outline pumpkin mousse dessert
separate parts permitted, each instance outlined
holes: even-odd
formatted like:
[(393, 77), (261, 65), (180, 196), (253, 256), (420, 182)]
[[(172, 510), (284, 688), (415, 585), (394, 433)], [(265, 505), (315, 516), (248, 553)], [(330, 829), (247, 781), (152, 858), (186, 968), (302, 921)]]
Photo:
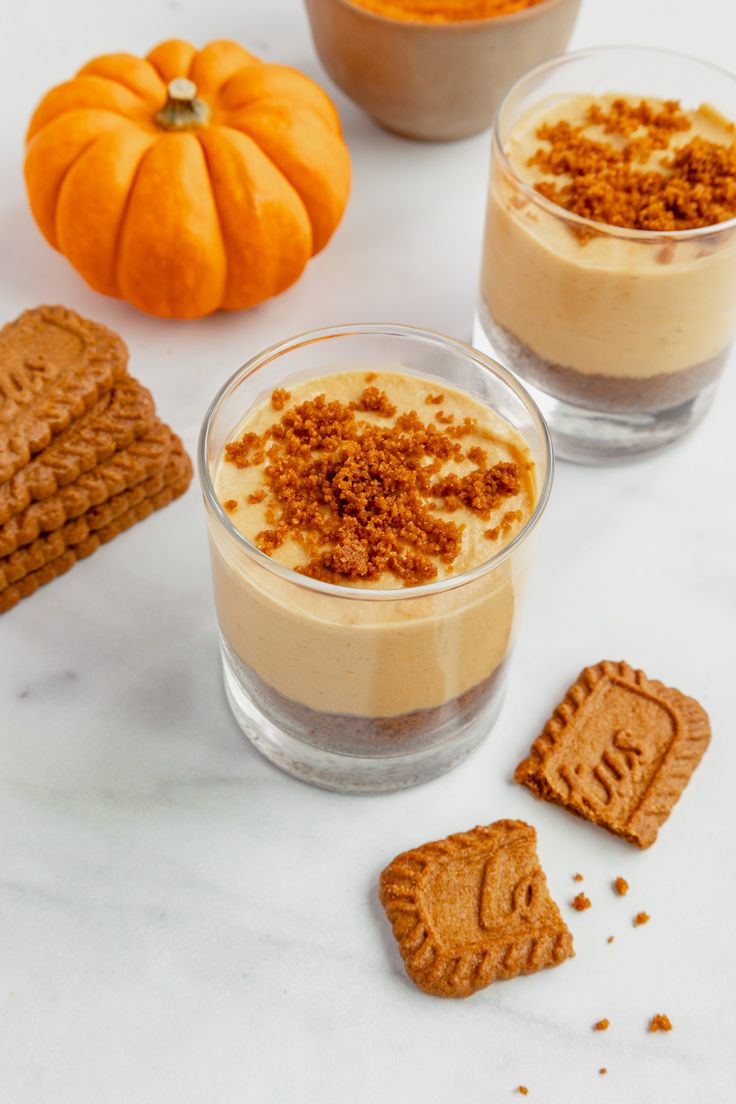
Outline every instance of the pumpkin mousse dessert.
[[(398, 371), (355, 368), (276, 387), (247, 411), (212, 464), (212, 484), (222, 518), (209, 517), (214, 581), (228, 691), (237, 716), (252, 706), (286, 738), (312, 750), (298, 770), (281, 743), (281, 757), (244, 727), (264, 753), (309, 780), (348, 789), (395, 788), (431, 777), (463, 758), (487, 731), (499, 710), (526, 556), (504, 554), (529, 526), (539, 498), (538, 473), (527, 441), (508, 421), (467, 393), (437, 381)], [(338, 780), (323, 773), (321, 755), (338, 757), (346, 771)]]
[[(479, 323), (496, 355), (552, 402), (544, 405), (563, 457), (588, 459), (644, 450), (669, 442), (704, 413), (728, 356), (736, 327), (736, 126), (707, 100), (694, 102), (621, 92), (554, 94), (535, 101), (518, 86), (502, 109), (495, 147), (487, 215)], [(592, 454), (576, 455), (574, 417), (576, 407), (583, 427), (587, 411), (594, 413)]]

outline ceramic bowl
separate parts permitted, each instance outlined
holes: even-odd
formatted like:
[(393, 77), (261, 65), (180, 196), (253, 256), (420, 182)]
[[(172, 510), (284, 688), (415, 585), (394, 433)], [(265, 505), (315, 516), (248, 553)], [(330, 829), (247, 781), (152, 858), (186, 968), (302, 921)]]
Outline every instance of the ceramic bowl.
[(511, 85), (529, 69), (564, 51), (572, 33), (581, 0), (548, 0), (514, 14), (478, 20), (448, 23), (404, 21), (383, 17), (345, 0), (305, 0), (316, 49), (328, 73), (340, 88), (384, 127), (406, 137), (427, 140), (452, 140), (478, 133), (490, 127), (498, 102)]

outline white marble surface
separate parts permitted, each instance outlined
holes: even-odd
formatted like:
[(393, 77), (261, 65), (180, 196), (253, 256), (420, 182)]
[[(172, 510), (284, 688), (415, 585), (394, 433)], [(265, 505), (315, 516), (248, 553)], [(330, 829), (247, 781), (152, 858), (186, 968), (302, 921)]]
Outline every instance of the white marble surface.
[[(733, 805), (734, 517), (736, 365), (710, 417), (687, 441), (656, 459), (603, 472), (560, 465), (529, 598), (507, 705), (492, 739), (462, 768), (422, 790), (372, 798), (341, 797), (311, 789), (280, 774), (249, 748), (228, 713), (220, 684), (202, 510), (196, 489), (0, 620), (0, 1099), (8, 1104), (233, 1104), (246, 1101), (496, 1103), (525, 1083), (531, 1101), (695, 1104), (736, 1100)], [(387, 319), (425, 324), (468, 338), (475, 292), (487, 158), (486, 137), (446, 147), (414, 145), (387, 136), (336, 93), (354, 158), (355, 189), (346, 219), (332, 245), (291, 292), (255, 311), (191, 324), (155, 321), (89, 291), (38, 235), (27, 211), (21, 181), (22, 132), (37, 96), (92, 55), (119, 47), (141, 52), (163, 37), (234, 37), (261, 54), (299, 66), (324, 82), (298, 0), (130, 0), (125, 4), (38, 0), (34, 5), (3, 6), (0, 52), (4, 105), (0, 118), (0, 300), (4, 319), (39, 301), (60, 301), (119, 329), (131, 347), (132, 365), (192, 450), (203, 410), (217, 386), (250, 354), (289, 333), (332, 322)], [(542, 861), (576, 939), (577, 959), (554, 971), (494, 987), (468, 1002), (442, 1002), (422, 995), (407, 982), (375, 895), (378, 872), (396, 851), (503, 816), (527, 818), (538, 827)], [(715, 741), (654, 850), (642, 854), (532, 798), (510, 782), (511, 771), (557, 698), (583, 663), (621, 656), (699, 697), (711, 713)], [(576, 45), (627, 40), (687, 49), (729, 66), (736, 27), (732, 0), (585, 0)], [(578, 915), (568, 908), (575, 870), (583, 871), (593, 910)], [(668, 1036), (646, 1034), (648, 1017), (667, 1011), (676, 1029)], [(626, 900), (615, 898), (608, 883), (620, 873), (632, 883)], [(651, 924), (634, 931), (631, 917), (641, 908), (651, 913)], [(613, 1025), (603, 1036), (590, 1029), (604, 1015)]]

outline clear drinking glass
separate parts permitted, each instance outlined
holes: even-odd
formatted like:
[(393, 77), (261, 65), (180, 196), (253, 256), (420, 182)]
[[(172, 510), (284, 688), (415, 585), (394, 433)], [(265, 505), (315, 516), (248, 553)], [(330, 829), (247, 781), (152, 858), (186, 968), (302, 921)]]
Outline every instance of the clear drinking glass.
[(710, 406), (736, 332), (736, 219), (704, 228), (670, 233), (621, 229), (576, 216), (543, 197), (514, 173), (504, 151), (510, 131), (534, 108), (580, 94), (618, 93), (645, 98), (679, 99), (686, 110), (708, 103), (731, 121), (736, 120), (736, 79), (732, 74), (688, 56), (652, 49), (615, 47), (588, 50), (559, 57), (531, 71), (512, 87), (498, 110), (493, 132), (490, 179), (479, 305), (474, 327), (474, 344), (499, 359), (528, 384), (550, 426), (558, 458), (594, 463), (634, 456), (670, 443), (699, 421)]
[[(226, 694), (235, 718), (252, 743), (275, 764), (305, 781), (340, 791), (394, 790), (429, 780), (463, 760), (488, 733), (501, 708), (509, 656), (516, 634), (520, 599), (531, 556), (534, 533), (549, 496), (553, 463), (550, 437), (538, 408), (512, 374), (469, 346), (438, 334), (396, 325), (361, 325), (310, 332), (271, 348), (249, 361), (219, 392), (205, 417), (199, 443), (198, 464), (207, 517)], [(399, 589), (361, 589), (318, 581), (283, 566), (260, 551), (237, 530), (217, 499), (214, 480), (224, 447), (249, 410), (273, 390), (307, 379), (355, 369), (397, 371), (463, 390), (498, 413), (523, 435), (535, 464), (537, 502), (528, 522), (513, 540), (482, 565), (451, 578), (424, 585)]]

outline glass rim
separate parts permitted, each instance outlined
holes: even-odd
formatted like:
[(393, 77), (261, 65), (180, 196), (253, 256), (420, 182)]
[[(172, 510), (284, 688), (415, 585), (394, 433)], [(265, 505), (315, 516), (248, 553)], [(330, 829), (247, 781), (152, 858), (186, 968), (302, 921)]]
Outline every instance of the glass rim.
[(548, 10), (573, 1), (571, 0), (545, 0), (532, 6), (502, 14), (470, 19), (446, 21), (432, 21), (418, 18), (412, 19), (397, 19), (354, 3), (350, 0), (338, 0), (342, 5), (353, 10), (357, 9), (361, 15), (369, 17), (378, 22), (395, 26), (409, 27), (422, 33), (441, 32), (457, 33), (466, 30), (474, 30), (482, 26), (520, 22), (538, 17), (540, 10)]
[(718, 234), (736, 228), (736, 216), (724, 221), (690, 229), (673, 231), (639, 230), (597, 221), (567, 210), (541, 194), (531, 185), (521, 179), (511, 165), (503, 147), (500, 132), (501, 116), (509, 100), (521, 87), (546, 71), (556, 69), (564, 63), (589, 57), (627, 52), (663, 56), (699, 65), (729, 79), (736, 87), (736, 74), (714, 63), (681, 51), (649, 46), (619, 44), (586, 48), (557, 55), (529, 70), (510, 87), (497, 107), (492, 126), (492, 139), (494, 150), (503, 166), (524, 195), (544, 210), (558, 218), (563, 219), (599, 236), (605, 235), (650, 243), (660, 242), (685, 241)]
[[(224, 382), (209, 405), (201, 426), (197, 448), (198, 475), (206, 506), (228, 535), (251, 560), (274, 575), (302, 588), (340, 599), (367, 601), (404, 600), (436, 595), (468, 584), (489, 573), (512, 555), (537, 525), (547, 505), (552, 487), (555, 462), (551, 434), (539, 407), (527, 390), (508, 369), (468, 344), (437, 331), (396, 323), (354, 323), (309, 330), (274, 344), (252, 357)], [(357, 588), (313, 579), (275, 561), (250, 542), (234, 525), (217, 497), (207, 458), (213, 424), (224, 402), (240, 383), (260, 369), (290, 351), (321, 341), (362, 334), (424, 339), (454, 350), (501, 380), (516, 396), (531, 415), (542, 439), (547, 472), (533, 511), (517, 535), (491, 558), (459, 574), (418, 586), (391, 588)]]

